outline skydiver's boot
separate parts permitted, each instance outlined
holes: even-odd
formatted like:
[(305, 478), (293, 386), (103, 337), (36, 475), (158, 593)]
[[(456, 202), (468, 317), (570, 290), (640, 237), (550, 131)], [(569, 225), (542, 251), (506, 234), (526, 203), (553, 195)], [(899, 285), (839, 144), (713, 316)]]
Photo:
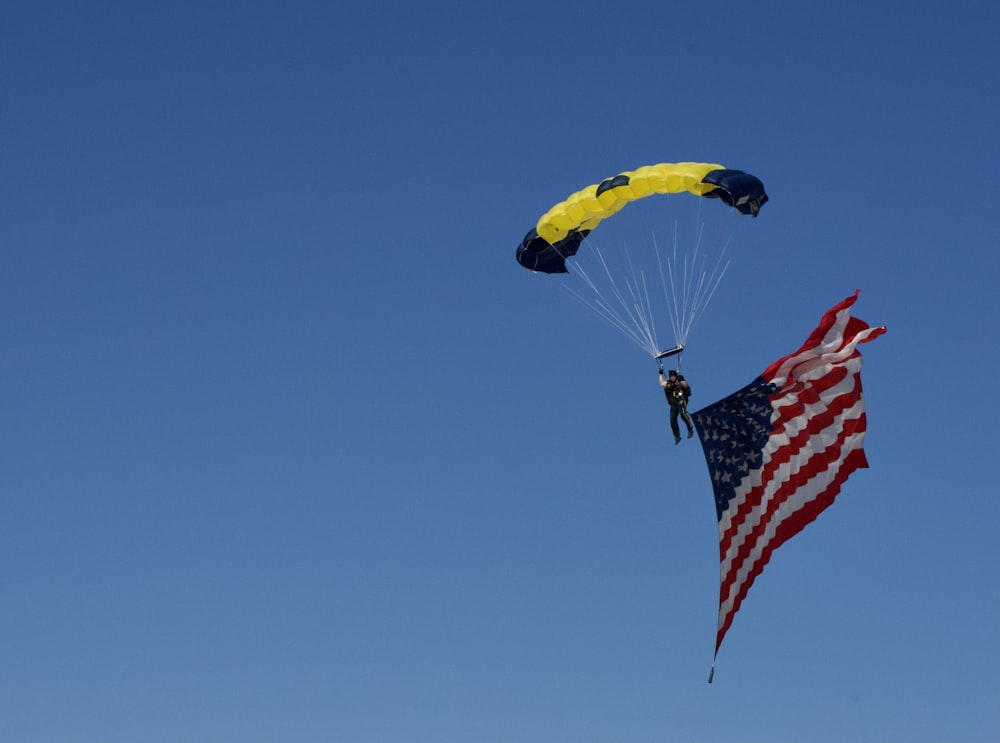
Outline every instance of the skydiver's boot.
[(679, 435), (675, 435), (675, 445), (679, 444), (681, 442), (681, 438)]
[(692, 438), (694, 433), (693, 428), (689, 427), (687, 431), (687, 438)]

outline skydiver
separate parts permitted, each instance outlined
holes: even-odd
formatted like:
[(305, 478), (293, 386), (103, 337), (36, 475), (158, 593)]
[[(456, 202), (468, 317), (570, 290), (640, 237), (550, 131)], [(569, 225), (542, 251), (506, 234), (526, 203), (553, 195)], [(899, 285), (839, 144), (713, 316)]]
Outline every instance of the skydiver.
[(688, 399), (691, 393), (690, 387), (683, 376), (679, 375), (676, 370), (669, 370), (667, 378), (665, 378), (662, 365), (659, 365), (659, 383), (663, 390), (670, 407), (670, 424), (675, 441), (675, 445), (680, 443), (681, 439), (678, 421), (678, 415), (684, 420), (687, 428), (687, 437), (691, 438), (694, 432), (691, 419), (686, 409)]

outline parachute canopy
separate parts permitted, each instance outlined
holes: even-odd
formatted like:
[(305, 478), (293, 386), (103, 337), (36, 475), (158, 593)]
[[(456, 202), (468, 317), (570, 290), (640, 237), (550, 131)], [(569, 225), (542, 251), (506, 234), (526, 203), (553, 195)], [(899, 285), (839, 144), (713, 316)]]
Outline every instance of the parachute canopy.
[(566, 258), (575, 255), (584, 239), (603, 220), (617, 213), (628, 203), (651, 195), (687, 192), (707, 198), (717, 198), (745, 215), (756, 217), (761, 207), (768, 199), (761, 181), (754, 176), (739, 170), (728, 169), (720, 165), (688, 162), (672, 164), (666, 163), (641, 167), (634, 171), (625, 172), (579, 191), (554, 206), (539, 219), (536, 226), (526, 234), (516, 252), (517, 262), (533, 271), (548, 273), (567, 273)]

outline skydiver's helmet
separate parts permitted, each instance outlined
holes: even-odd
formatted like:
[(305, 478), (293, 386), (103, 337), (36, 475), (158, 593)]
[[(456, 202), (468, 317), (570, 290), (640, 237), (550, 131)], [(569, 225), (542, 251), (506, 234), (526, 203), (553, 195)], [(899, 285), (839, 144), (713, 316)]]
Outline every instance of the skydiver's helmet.
[(674, 377), (678, 376), (678, 372), (675, 370), (669, 370), (668, 373), (668, 377)]

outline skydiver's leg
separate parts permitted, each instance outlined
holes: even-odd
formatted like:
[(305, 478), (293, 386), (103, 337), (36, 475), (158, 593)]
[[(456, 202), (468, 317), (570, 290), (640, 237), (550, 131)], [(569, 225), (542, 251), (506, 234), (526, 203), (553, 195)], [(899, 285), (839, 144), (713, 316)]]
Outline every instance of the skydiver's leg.
[(676, 443), (680, 441), (680, 434), (678, 420), (679, 406), (675, 404), (670, 404), (670, 425)]
[[(686, 400), (680, 403), (678, 407), (680, 408), (680, 413), (686, 425), (688, 438), (693, 437), (693, 427), (691, 419), (686, 409)], [(676, 431), (674, 435), (677, 435)]]

